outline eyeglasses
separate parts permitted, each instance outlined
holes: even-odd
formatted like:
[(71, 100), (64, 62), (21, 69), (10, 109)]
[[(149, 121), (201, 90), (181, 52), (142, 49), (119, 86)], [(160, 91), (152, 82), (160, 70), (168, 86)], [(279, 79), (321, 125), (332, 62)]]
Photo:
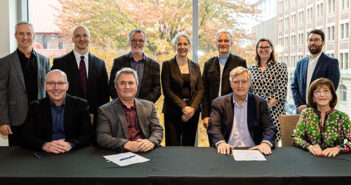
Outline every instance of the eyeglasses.
[(324, 94), (329, 94), (330, 92), (330, 90), (328, 89), (324, 89), (322, 90), (316, 90), (314, 91), (314, 95), (319, 96), (323, 93)]
[(123, 81), (117, 83), (120, 84), (118, 85), (124, 86), (128, 84), (130, 86), (137, 84), (136, 83), (132, 81), (127, 81), (129, 82)]
[(271, 49), (271, 46), (262, 46), (258, 47), (260, 50), (267, 50)]
[(240, 84), (240, 83), (244, 85), (248, 84), (249, 81), (247, 80), (233, 80), (232, 83), (236, 86)]
[(320, 42), (322, 40), (318, 38), (314, 38), (316, 39), (309, 39), (306, 41), (311, 42)]
[(143, 43), (146, 41), (142, 39), (132, 39), (131, 42), (134, 43), (138, 43), (136, 42)]
[(219, 43), (223, 43), (221, 42), (228, 43), (231, 41), (227, 39), (220, 39), (216, 41)]
[(55, 87), (53, 86), (61, 87), (65, 86), (67, 83), (68, 82), (46, 82), (46, 85), (50, 87)]

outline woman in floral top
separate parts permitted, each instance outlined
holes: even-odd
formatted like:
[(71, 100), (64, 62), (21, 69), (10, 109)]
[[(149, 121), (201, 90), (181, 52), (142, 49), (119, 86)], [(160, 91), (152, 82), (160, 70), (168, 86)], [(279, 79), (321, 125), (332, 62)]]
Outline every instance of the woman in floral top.
[(292, 135), (293, 143), (297, 146), (306, 149), (312, 154), (317, 156), (334, 157), (341, 152), (349, 152), (351, 147), (351, 124), (348, 116), (343, 112), (333, 109), (337, 103), (337, 96), (332, 82), (326, 78), (319, 78), (310, 85), (308, 92), (308, 103), (310, 107), (302, 111), (299, 121)]

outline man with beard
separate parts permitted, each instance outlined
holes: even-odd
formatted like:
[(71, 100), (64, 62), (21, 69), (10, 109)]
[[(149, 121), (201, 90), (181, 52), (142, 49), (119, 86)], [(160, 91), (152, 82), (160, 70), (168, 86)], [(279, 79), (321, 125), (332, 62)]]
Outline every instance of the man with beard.
[(327, 55), (322, 52), (322, 49), (325, 44), (325, 36), (324, 32), (318, 29), (314, 29), (309, 32), (308, 37), (308, 48), (310, 52), (310, 56), (305, 57), (298, 62), (295, 69), (294, 77), (292, 81), (291, 88), (295, 105), (298, 113), (300, 113), (303, 109), (307, 108), (307, 98), (306, 94), (310, 85), (314, 80), (322, 77), (330, 79), (333, 83), (336, 90), (339, 84), (340, 76), (340, 72), (339, 67), (338, 60)]
[(147, 38), (146, 34), (143, 30), (139, 29), (133, 29), (129, 34), (127, 40), (130, 47), (130, 53), (124, 55), (114, 59), (114, 61), (110, 75), (109, 87), (110, 89), (110, 96), (114, 99), (118, 97), (118, 95), (116, 92), (114, 80), (117, 72), (125, 67), (134, 69), (137, 73), (140, 83), (138, 84), (136, 97), (142, 99), (151, 101), (155, 103), (161, 95), (160, 78), (160, 65), (156, 61), (151, 58), (147, 57), (144, 53), (144, 49)]

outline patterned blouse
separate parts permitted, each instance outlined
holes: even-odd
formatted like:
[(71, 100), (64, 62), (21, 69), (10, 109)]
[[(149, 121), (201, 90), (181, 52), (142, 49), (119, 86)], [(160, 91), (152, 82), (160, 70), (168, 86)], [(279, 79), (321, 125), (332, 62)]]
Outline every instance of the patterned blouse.
[(264, 98), (268, 102), (273, 98), (278, 100), (278, 103), (273, 107), (269, 109), (271, 115), (273, 120), (273, 122), (277, 129), (276, 137), (276, 141), (280, 140), (280, 126), (278, 118), (282, 114), (286, 114), (285, 105), (287, 94), (288, 73), (286, 64), (280, 62), (276, 62), (273, 66), (271, 61), (267, 63), (267, 68), (262, 72), (257, 64), (251, 65), (248, 69), (251, 73), (251, 85), (250, 92), (254, 94), (258, 95)]
[(324, 127), (320, 126), (320, 112), (312, 108), (307, 108), (301, 112), (301, 115), (296, 127), (293, 132), (292, 139), (294, 144), (299, 147), (304, 148), (310, 145), (318, 144), (322, 148), (333, 147), (337, 146), (344, 152), (349, 152), (351, 148), (351, 124), (348, 115), (340, 111), (336, 110), (332, 110), (326, 113)]

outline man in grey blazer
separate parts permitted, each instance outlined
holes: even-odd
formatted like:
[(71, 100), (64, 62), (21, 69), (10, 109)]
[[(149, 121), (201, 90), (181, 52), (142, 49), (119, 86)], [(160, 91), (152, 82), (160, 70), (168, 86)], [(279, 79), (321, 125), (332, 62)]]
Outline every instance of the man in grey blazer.
[(98, 108), (97, 129), (97, 141), (98, 145), (104, 148), (115, 150), (121, 152), (125, 151), (140, 152), (146, 152), (153, 149), (161, 143), (163, 136), (163, 129), (159, 122), (154, 104), (149, 101), (135, 98), (137, 92), (138, 82), (137, 72), (130, 68), (124, 68), (117, 72), (114, 82), (118, 98)]
[(9, 136), (9, 145), (19, 145), (19, 139), (21, 135), (22, 127), (27, 115), (28, 106), (30, 102), (39, 99), (44, 98), (46, 95), (44, 87), (45, 77), (50, 69), (50, 63), (48, 58), (38, 53), (33, 49), (32, 45), (35, 35), (32, 24), (25, 22), (16, 23), (15, 36), (18, 46), (17, 50), (6, 56), (0, 59), (0, 134)]

